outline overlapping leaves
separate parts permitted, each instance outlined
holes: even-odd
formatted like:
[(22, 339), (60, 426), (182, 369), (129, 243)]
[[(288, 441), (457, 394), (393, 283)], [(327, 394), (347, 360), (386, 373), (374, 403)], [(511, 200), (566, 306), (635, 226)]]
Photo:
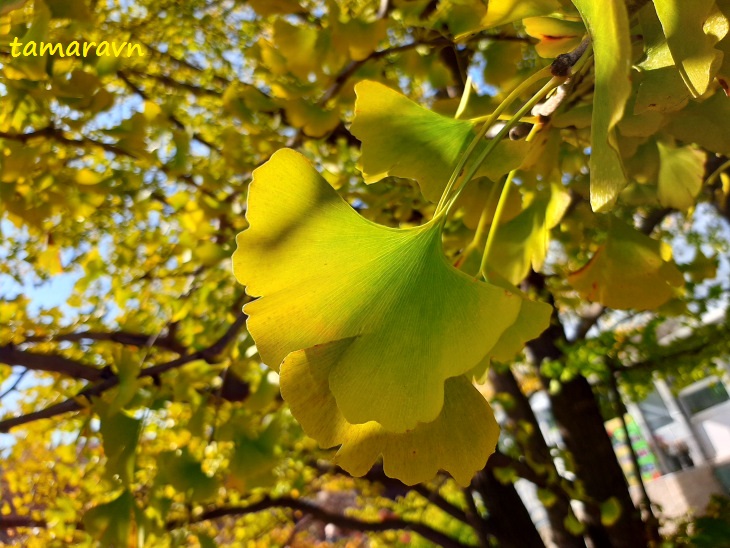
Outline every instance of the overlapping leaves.
[[(489, 352), (521, 314), (523, 299), (510, 291), (478, 281), (454, 269), (444, 259), (441, 248), (441, 226), (437, 220), (413, 229), (393, 229), (368, 222), (343, 201), (302, 155), (290, 150), (281, 150), (255, 172), (249, 193), (248, 229), (238, 236), (233, 272), (257, 300), (247, 305), (248, 325), (264, 363), (281, 368), (283, 392), (306, 431), (325, 446), (341, 444), (341, 464), (353, 473), (364, 473), (382, 452), (390, 472), (407, 481), (423, 480), (440, 466), (464, 480), (483, 464), (497, 441), (494, 427), (468, 433), (464, 430), (473, 421), (465, 419), (474, 412), (490, 419), (484, 403), (475, 411), (466, 373), (473, 369)], [(307, 385), (320, 401), (316, 408), (306, 403)], [(442, 434), (441, 447), (437, 452), (430, 437), (435, 432)], [(405, 463), (414, 450), (420, 464), (415, 468)], [(467, 435), (474, 440), (467, 449), (460, 443)]]

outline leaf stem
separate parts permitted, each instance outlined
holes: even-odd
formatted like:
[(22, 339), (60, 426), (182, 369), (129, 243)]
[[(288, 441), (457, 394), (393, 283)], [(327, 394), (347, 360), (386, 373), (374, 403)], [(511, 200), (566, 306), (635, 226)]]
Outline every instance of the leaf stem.
[[(474, 176), (483, 162), (499, 143), (509, 132), (514, 126), (518, 124), (525, 115), (551, 91), (562, 83), (566, 77), (553, 77), (528, 101), (513, 116), (503, 127), (495, 137), (489, 141), (486, 147), (480, 153), (476, 159), (470, 166), (468, 171), (462, 179), (461, 183), (457, 189), (452, 192), (453, 197), (448, 200), (440, 214), (448, 214), (460, 192), (465, 186)], [(538, 125), (532, 127), (539, 127)]]
[(730, 159), (729, 159), (723, 163), (715, 170), (713, 172), (706, 180), (704, 186), (706, 187), (710, 187), (714, 184), (716, 179), (726, 170), (730, 167)]
[(465, 151), (461, 156), (448, 182), (440, 200), (436, 208), (434, 218), (440, 217), (443, 214), (445, 205), (449, 202), (449, 198), (454, 185), (469, 159), (473, 154), (482, 139), (489, 129), (506, 109), (521, 95), (539, 81), (550, 76), (550, 67), (545, 67), (528, 78), (517, 86), (487, 118), (482, 126)]
[[(503, 186), (487, 238), (478, 275), (482, 275), (486, 281), (487, 277), (486, 270), (490, 253), (493, 247), (499, 222), (503, 214), (507, 201), (512, 181), (515, 175), (517, 170), (512, 170), (508, 175)], [(526, 138), (526, 142), (531, 141), (541, 128), (541, 125), (535, 124)]]

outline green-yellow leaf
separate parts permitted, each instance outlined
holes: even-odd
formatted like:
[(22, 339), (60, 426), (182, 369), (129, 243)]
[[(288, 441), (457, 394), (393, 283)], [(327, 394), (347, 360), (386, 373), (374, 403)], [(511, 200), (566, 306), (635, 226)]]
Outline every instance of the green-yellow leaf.
[(213, 496), (218, 488), (218, 483), (215, 478), (208, 476), (202, 469), (201, 465), (186, 448), (182, 450), (160, 453), (158, 461), (158, 476), (157, 481), (161, 483), (169, 483), (178, 491), (189, 495), (192, 500), (204, 500)]
[(671, 259), (671, 248), (645, 235), (617, 219), (612, 219), (611, 227), (605, 243), (595, 253), (589, 262), (582, 268), (568, 277), (568, 282), (585, 298), (615, 309), (651, 310), (661, 306), (675, 295), (676, 289), (684, 283), (684, 277)]
[(677, 147), (659, 142), (657, 143), (660, 159), (658, 182), (658, 197), (662, 206), (686, 211), (695, 204), (695, 200), (701, 189), (704, 177), (704, 168), (706, 157), (706, 153), (691, 147)]
[[(464, 120), (458, 120), (437, 114), (424, 108), (397, 92), (377, 82), (363, 81), (356, 85), (357, 100), (355, 107), (355, 117), (350, 130), (362, 143), (361, 163), (365, 182), (369, 184), (376, 182), (389, 175), (416, 179), (425, 197), (434, 203), (439, 200), (460, 156), (475, 136), (474, 123)], [(529, 144), (522, 141), (501, 141), (482, 166), (477, 174), (496, 180), (521, 164), (529, 151)], [(473, 154), (477, 154), (488, 144), (484, 140)]]
[(107, 458), (106, 471), (109, 476), (118, 476), (124, 485), (129, 485), (134, 476), (136, 450), (142, 425), (140, 420), (132, 418), (123, 411), (111, 414), (105, 412), (100, 418), (100, 429), (103, 441), (104, 452)]
[(601, 523), (606, 527), (611, 527), (620, 517), (622, 513), (622, 508), (620, 503), (614, 496), (601, 503), (600, 507)]
[(682, 79), (693, 97), (699, 97), (706, 92), (722, 62), (723, 53), (713, 47), (719, 39), (711, 34), (705, 34), (704, 25), (716, 0), (654, 0), (653, 3), (665, 34), (670, 52)]
[(97, 505), (86, 512), (82, 519), (86, 531), (103, 546), (109, 546), (124, 547), (129, 545), (132, 511), (134, 507), (134, 496), (126, 489), (115, 499), (108, 503)]
[(596, 2), (592, 0), (573, 0), (581, 15), (592, 37), (595, 62), (595, 80), (591, 135), (590, 171), (591, 175), (591, 205), (595, 211), (604, 211), (612, 208), (619, 194), (627, 182), (619, 151), (615, 127), (623, 116), (625, 104), (631, 92), (631, 84), (629, 78), (631, 63), (631, 48), (628, 16), (623, 2)]
[(521, 299), (508, 291), (473, 279), (449, 265), (442, 254), (440, 226), (433, 222), (411, 229), (399, 230), (377, 225), (358, 215), (299, 153), (285, 149), (273, 154), (271, 160), (256, 170), (249, 191), (247, 217), (250, 227), (239, 235), (233, 261), (234, 273), (250, 295), (262, 297), (246, 306), (249, 328), (264, 362), (275, 369), (289, 353), (333, 341), (347, 339), (347, 348), (330, 372), (329, 385), (345, 418), (353, 424), (376, 420), (389, 431), (400, 432), (414, 427), (419, 422), (432, 422), (441, 412), (444, 396), (443, 385), (446, 379), (466, 373), (480, 361), (517, 317)]
[(730, 154), (730, 133), (728, 129), (730, 125), (730, 98), (720, 89), (711, 97), (701, 102), (691, 102), (682, 110), (673, 115), (668, 126), (668, 131), (678, 139), (687, 143), (694, 143), (709, 151), (721, 154)]
[(449, 378), (445, 384), (444, 405), (438, 417), (430, 423), (419, 423), (412, 429), (400, 434), (389, 432), (376, 422), (353, 424), (345, 419), (328, 387), (327, 376), (350, 345), (347, 341), (337, 341), (332, 343), (294, 352), (287, 357), (281, 367), (281, 390), (293, 413), (308, 435), (317, 440), (325, 448), (341, 445), (334, 461), (355, 476), (364, 476), (381, 454), (385, 473), (410, 485), (432, 479), (441, 468), (450, 472), (457, 482), (466, 487), (476, 471), (483, 467), (487, 459), (494, 451), (499, 434), (499, 429), (489, 405), (464, 376)]
[(490, 254), (488, 268), (513, 284), (519, 284), (527, 275), (531, 268), (537, 271), (541, 269), (548, 252), (550, 230), (559, 223), (570, 202), (570, 194), (559, 185), (553, 185), (549, 195), (536, 196), (528, 206), (517, 216), (497, 229), (496, 238)]

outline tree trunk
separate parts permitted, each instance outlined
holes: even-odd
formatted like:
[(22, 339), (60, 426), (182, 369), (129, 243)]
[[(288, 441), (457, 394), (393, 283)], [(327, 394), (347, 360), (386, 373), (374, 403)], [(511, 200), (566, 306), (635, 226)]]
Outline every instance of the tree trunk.
[(575, 472), (583, 484), (588, 495), (600, 503), (612, 497), (617, 499), (622, 509), (621, 516), (613, 526), (606, 528), (602, 525), (598, 509), (587, 509), (587, 520), (588, 533), (597, 548), (608, 547), (619, 547), (633, 548), (647, 545), (646, 532), (640, 513), (635, 507), (630, 496), (625, 476), (618, 462), (600, 412), (589, 383), (584, 377), (580, 376), (562, 385), (561, 391), (550, 397), (555, 418), (564, 441), (573, 458), (575, 465)]
[[(614, 496), (623, 509), (620, 518), (610, 527), (603, 526), (600, 519), (600, 510), (596, 507), (586, 507), (586, 523), (588, 535), (596, 548), (639, 548), (647, 545), (646, 530), (640, 512), (633, 504), (626, 479), (615, 454), (598, 405), (590, 385), (586, 378), (579, 375), (567, 383), (563, 383), (559, 392), (550, 395), (552, 411), (562, 437), (573, 459), (575, 473), (585, 488), (586, 495), (599, 504)], [(566, 340), (565, 333), (555, 310), (551, 326), (536, 339), (527, 343), (536, 369), (546, 359), (561, 361), (565, 355), (557, 343)], [(543, 276), (533, 272), (527, 281), (530, 285), (541, 292), (546, 289)], [(541, 377), (545, 390), (549, 388), (550, 379)]]
[[(548, 447), (540, 430), (538, 422), (531, 407), (528, 399), (521, 390), (511, 370), (498, 372), (496, 368), (492, 367), (489, 375), (490, 381), (496, 392), (508, 393), (513, 400), (513, 404), (508, 413), (510, 419), (516, 421), (523, 421), (532, 426), (532, 434), (525, 443), (524, 451), (536, 462), (545, 467), (547, 471), (543, 475), (548, 482), (552, 478), (558, 478), (558, 473)], [(570, 499), (562, 492), (554, 491), (556, 502), (546, 509), (551, 528), (552, 541), (561, 548), (585, 548), (585, 542), (583, 538), (572, 535), (565, 527), (564, 520), (570, 511)]]
[(480, 494), (488, 511), (487, 523), (489, 532), (498, 542), (499, 548), (544, 548), (545, 544), (536, 529), (525, 506), (515, 488), (512, 484), (505, 485), (498, 481), (493, 473), (494, 466), (488, 462), (486, 467), (476, 475), (472, 482), (472, 488)]

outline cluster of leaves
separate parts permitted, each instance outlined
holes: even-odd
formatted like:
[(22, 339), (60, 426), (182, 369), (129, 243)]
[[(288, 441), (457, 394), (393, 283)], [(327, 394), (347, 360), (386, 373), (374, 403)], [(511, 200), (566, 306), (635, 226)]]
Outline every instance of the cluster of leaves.
[[(26, 546), (61, 544), (209, 545), (258, 538), (261, 545), (284, 544), (301, 529), (286, 512), (254, 513), (279, 506), (334, 521), (344, 518), (311, 506), (317, 492), (357, 491), (362, 511), (342, 526), (377, 532), (408, 528), (435, 542), (477, 543), (465, 495), (451, 480), (389, 499), (378, 486), (317, 468), (318, 446), (339, 447), (335, 459), (346, 471), (363, 476), (382, 454), (385, 473), (414, 485), (444, 469), (465, 486), (495, 448), (498, 426), (472, 379), (483, 379), (490, 361), (512, 362), (524, 344), (547, 328), (552, 310), (525, 281), (534, 271), (545, 275), (551, 300), (563, 318), (580, 317), (595, 303), (614, 309), (651, 310), (655, 318), (687, 313), (698, 300), (694, 285), (714, 276), (715, 259), (702, 235), (687, 244), (697, 250), (690, 261), (678, 265), (667, 242), (701, 200), (727, 215), (730, 100), (726, 99), (730, 8), (725, 0), (594, 3), (562, 0), (400, 0), (100, 1), (0, 1), (0, 358), (5, 404), (0, 429), (4, 433), (1, 520), (18, 519), (40, 526)], [(125, 41), (142, 45), (143, 57), (41, 55), (14, 57), (9, 43)], [(554, 378), (601, 371), (605, 352), (639, 361), (653, 360), (657, 344), (634, 351), (616, 338), (580, 348)], [(593, 42), (578, 63), (537, 92), (555, 58), (578, 47), (588, 34)], [(528, 124), (529, 138), (510, 140), (505, 136), (520, 123)], [(403, 518), (379, 522), (378, 506)], [(212, 521), (227, 515), (243, 516), (236, 522)]]

